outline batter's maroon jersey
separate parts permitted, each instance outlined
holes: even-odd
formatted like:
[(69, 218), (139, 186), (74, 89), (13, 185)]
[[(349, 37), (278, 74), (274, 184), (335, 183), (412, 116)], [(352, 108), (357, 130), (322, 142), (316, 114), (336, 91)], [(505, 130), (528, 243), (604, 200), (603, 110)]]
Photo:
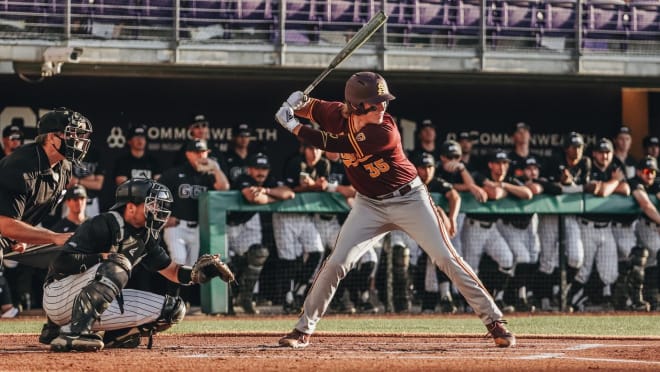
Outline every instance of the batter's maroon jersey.
[(303, 109), (295, 113), (300, 116), (305, 117), (319, 124), (322, 131), (303, 126), (298, 133), (300, 139), (317, 147), (328, 151), (341, 153), (341, 157), (345, 167), (347, 176), (352, 185), (359, 193), (372, 198), (393, 192), (413, 180), (417, 175), (416, 168), (407, 158), (402, 147), (400, 134), (392, 117), (386, 112), (382, 124), (368, 124), (356, 132), (352, 116), (347, 119), (342, 114), (342, 102), (329, 102), (316, 99), (312, 99), (310, 103)]

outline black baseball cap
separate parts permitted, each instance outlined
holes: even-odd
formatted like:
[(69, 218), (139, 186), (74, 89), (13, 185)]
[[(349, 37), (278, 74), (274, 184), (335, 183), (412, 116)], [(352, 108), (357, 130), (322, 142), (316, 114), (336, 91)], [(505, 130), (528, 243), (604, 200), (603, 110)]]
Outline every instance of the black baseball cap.
[(441, 155), (449, 158), (452, 157), (458, 156), (459, 158), (462, 154), (462, 151), (460, 145), (455, 141), (449, 140), (447, 141), (446, 141), (441, 145), (440, 152)]
[(87, 193), (85, 187), (81, 185), (78, 184), (66, 189), (66, 192), (64, 196), (64, 200), (74, 199), (81, 198), (87, 198)]
[(576, 132), (570, 132), (565, 136), (564, 141), (564, 146), (567, 147), (571, 146), (580, 147), (584, 145), (584, 139), (582, 135)]
[(622, 125), (622, 126), (618, 128), (617, 132), (615, 137), (619, 135), (620, 134), (625, 134), (632, 135), (632, 131), (628, 126)]
[(263, 169), (270, 169), (270, 163), (269, 159), (267, 155), (263, 153), (258, 153), (251, 155), (248, 159), (247, 165), (250, 167), (258, 168)]
[(53, 110), (46, 113), (39, 119), (38, 124), (38, 135), (49, 133), (56, 132), (63, 132), (69, 123), (69, 115), (68, 115), (71, 111), (66, 108), (62, 107)]
[(529, 131), (530, 131), (530, 126), (527, 124), (523, 122), (519, 122), (515, 124), (513, 132), (514, 133), (518, 131), (523, 129)]
[(658, 167), (657, 160), (653, 157), (648, 155), (642, 159), (637, 163), (636, 168), (640, 170), (645, 169), (649, 169), (653, 170), (658, 171)]
[(510, 159), (507, 152), (505, 150), (501, 149), (497, 149), (492, 152), (489, 158), (489, 162), (510, 162)]
[(186, 142), (185, 151), (198, 152), (202, 152), (209, 151), (207, 143), (207, 141), (202, 139), (193, 139)]
[(242, 123), (235, 125), (232, 131), (232, 134), (237, 137), (240, 136), (247, 136), (247, 137), (251, 136), (251, 131), (250, 126), (246, 123)]
[(656, 136), (646, 136), (643, 140), (643, 146), (649, 148), (647, 147), (656, 146), (660, 146), (660, 138)]
[(147, 126), (145, 125), (133, 125), (128, 128), (127, 140), (128, 139), (132, 139), (133, 137), (137, 137), (139, 136), (147, 138)]
[(411, 160), (412, 163), (417, 167), (425, 167), (434, 166), (435, 164), (435, 159), (434, 159), (432, 154), (424, 152), (421, 152), (414, 154)]
[(524, 160), (525, 167), (534, 166), (538, 167), (539, 169), (541, 166), (541, 165), (537, 158), (535, 156), (531, 155)]
[(419, 129), (422, 129), (426, 127), (430, 127), (434, 129), (435, 129), (435, 127), (430, 119), (424, 119), (419, 126)]
[(608, 139), (603, 137), (599, 139), (597, 143), (595, 145), (593, 151), (604, 152), (612, 152), (613, 150), (613, 146), (612, 142)]
[(2, 132), (2, 137), (4, 138), (11, 137), (11, 139), (21, 139), (23, 138), (23, 134), (22, 130), (19, 126), (15, 125), (10, 125), (6, 127), (5, 127)]
[(192, 122), (188, 125), (190, 126), (199, 125), (204, 126), (208, 126), (209, 124), (209, 122), (205, 116), (206, 115), (200, 114), (198, 114), (194, 116)]

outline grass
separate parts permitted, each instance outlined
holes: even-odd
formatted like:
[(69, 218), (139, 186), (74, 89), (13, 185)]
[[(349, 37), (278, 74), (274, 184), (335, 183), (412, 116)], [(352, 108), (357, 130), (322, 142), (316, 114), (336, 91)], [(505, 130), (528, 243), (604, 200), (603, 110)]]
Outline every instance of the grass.
[[(545, 335), (610, 336), (653, 336), (660, 337), (660, 315), (570, 315), (523, 315), (509, 317), (509, 328), (514, 332), (520, 334)], [(438, 333), (485, 334), (485, 328), (477, 317), (429, 317), (425, 316), (393, 317), (362, 317), (328, 316), (319, 323), (317, 331), (356, 333)], [(265, 318), (195, 317), (175, 326), (168, 333), (272, 332), (284, 333), (294, 327), (295, 318)], [(44, 320), (30, 318), (6, 322), (0, 321), (0, 334), (9, 333), (39, 333)]]

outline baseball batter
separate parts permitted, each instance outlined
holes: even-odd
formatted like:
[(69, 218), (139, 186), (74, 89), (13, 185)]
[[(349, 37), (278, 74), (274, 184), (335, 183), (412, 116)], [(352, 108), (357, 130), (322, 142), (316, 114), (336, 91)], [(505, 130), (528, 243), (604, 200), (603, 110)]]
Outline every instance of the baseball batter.
[[(474, 272), (456, 252), (450, 242), (446, 227), (442, 223), (429, 193), (418, 176), (415, 167), (406, 157), (402, 147), (400, 134), (392, 116), (385, 112), (389, 102), (395, 98), (389, 91), (385, 79), (375, 72), (358, 72), (349, 77), (345, 87), (345, 102), (331, 102), (306, 97), (302, 92), (293, 92), (276, 114), (276, 120), (286, 129), (305, 141), (323, 149), (341, 153), (349, 180), (358, 192), (355, 203), (341, 230), (333, 252), (325, 261), (305, 299), (302, 314), (294, 330), (279, 340), (281, 346), (297, 348), (309, 346), (310, 337), (328, 306), (340, 281), (364, 253), (385, 233), (396, 228), (403, 230), (419, 243), (435, 263), (455, 284), (485, 325), (499, 347), (515, 346), (515, 337), (506, 328), (500, 311)], [(322, 130), (302, 126), (293, 113), (319, 123)]]
[[(52, 351), (60, 352), (73, 351), (96, 351), (107, 347), (136, 348), (140, 343), (140, 335), (147, 335), (151, 339), (152, 333), (162, 331), (181, 321), (185, 314), (185, 305), (179, 297), (163, 296), (148, 292), (124, 288), (134, 266), (140, 263), (151, 270), (156, 271), (171, 281), (185, 285), (203, 283), (218, 275), (227, 281), (233, 280), (233, 275), (217, 256), (203, 255), (193, 267), (179, 265), (173, 262), (159, 243), (158, 236), (170, 214), (169, 205), (173, 202), (172, 193), (163, 185), (149, 179), (130, 179), (116, 189), (116, 203), (110, 208), (110, 212), (103, 213), (83, 223), (72, 238), (66, 243), (57, 259), (51, 264), (44, 288), (43, 306), (47, 316), (54, 323), (60, 326), (59, 335), (51, 338), (50, 346)], [(105, 331), (102, 337), (97, 331)]]

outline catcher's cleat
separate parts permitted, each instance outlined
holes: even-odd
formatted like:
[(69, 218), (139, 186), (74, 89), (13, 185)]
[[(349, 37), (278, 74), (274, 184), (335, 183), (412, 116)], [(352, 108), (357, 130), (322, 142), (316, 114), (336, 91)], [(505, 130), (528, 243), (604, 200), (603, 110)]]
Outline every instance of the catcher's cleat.
[(47, 319), (47, 323), (43, 325), (41, 333), (39, 336), (39, 342), (46, 345), (50, 345), (51, 342), (60, 335), (60, 327), (49, 319)]
[(136, 326), (131, 328), (127, 328), (105, 332), (103, 339), (104, 344), (106, 345), (103, 347), (107, 349), (112, 348), (124, 348), (129, 349), (136, 348), (140, 345), (141, 341), (141, 335), (140, 331)]
[(279, 345), (284, 347), (299, 348), (304, 348), (309, 346), (309, 340), (311, 335), (303, 333), (295, 329), (293, 331), (283, 337), (279, 341)]
[(51, 351), (58, 352), (78, 351), (85, 352), (98, 351), (104, 349), (104, 344), (101, 337), (96, 334), (84, 334), (80, 335), (66, 334), (61, 334), (50, 343)]
[(502, 320), (497, 320), (486, 326), (489, 334), (493, 338), (497, 347), (511, 347), (516, 345), (516, 340), (514, 335), (510, 332), (509, 332), (505, 326), (506, 321)]

